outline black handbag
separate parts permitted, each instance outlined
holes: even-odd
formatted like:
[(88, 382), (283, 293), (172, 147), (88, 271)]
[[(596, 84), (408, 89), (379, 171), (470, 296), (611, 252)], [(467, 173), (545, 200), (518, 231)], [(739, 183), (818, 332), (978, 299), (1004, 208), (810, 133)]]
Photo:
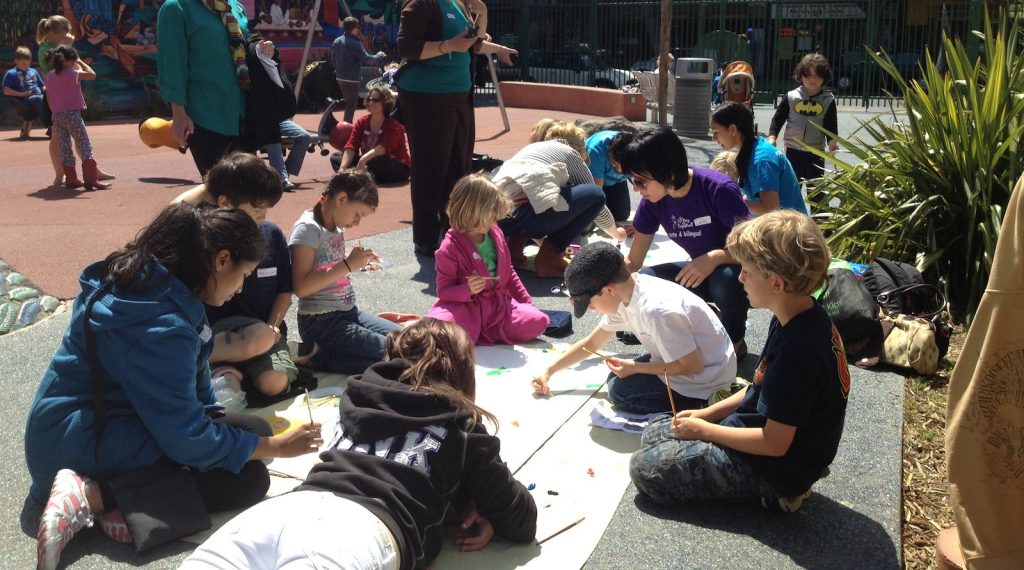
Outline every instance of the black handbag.
[(828, 313), (841, 337), (847, 354), (851, 357), (851, 361), (880, 356), (884, 337), (878, 314), (878, 305), (871, 294), (851, 270), (843, 268), (832, 268), (828, 270), (827, 285), (817, 299)]
[(140, 554), (154, 547), (211, 528), (211, 522), (197, 484), (189, 469), (164, 457), (146, 468), (109, 479), (103, 477), (99, 457), (99, 445), (105, 433), (107, 418), (102, 370), (96, 347), (96, 340), (90, 324), (93, 305), (109, 288), (110, 283), (105, 283), (88, 299), (83, 318), (87, 359), (91, 373), (94, 402), (96, 442), (94, 454), (96, 468), (95, 479), (111, 492), (132, 535), (135, 552)]

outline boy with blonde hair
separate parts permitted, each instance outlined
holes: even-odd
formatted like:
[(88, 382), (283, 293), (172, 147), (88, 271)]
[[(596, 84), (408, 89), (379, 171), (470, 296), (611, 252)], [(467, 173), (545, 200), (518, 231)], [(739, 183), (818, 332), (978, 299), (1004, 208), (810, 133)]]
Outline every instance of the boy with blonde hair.
[(812, 483), (824, 476), (837, 451), (843, 428), (850, 381), (842, 340), (826, 312), (810, 295), (824, 282), (831, 255), (820, 230), (809, 216), (790, 210), (777, 210), (735, 226), (727, 238), (727, 249), (742, 265), (741, 279), (752, 307), (768, 308), (775, 315), (751, 385), (727, 399), (704, 409), (681, 411), (673, 417), (660, 418), (649, 425), (642, 436), (641, 449), (631, 457), (630, 474), (639, 491), (656, 502), (671, 503), (724, 498), (760, 498), (763, 506), (794, 513), (810, 494)]

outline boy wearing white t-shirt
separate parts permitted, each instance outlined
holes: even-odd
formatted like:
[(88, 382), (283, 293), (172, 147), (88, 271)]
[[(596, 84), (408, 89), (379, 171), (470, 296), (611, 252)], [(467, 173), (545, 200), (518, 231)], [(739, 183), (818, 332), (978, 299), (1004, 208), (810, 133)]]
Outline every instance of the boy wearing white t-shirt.
[(608, 399), (619, 408), (639, 413), (671, 411), (671, 405), (664, 381), (667, 373), (677, 410), (704, 408), (714, 393), (729, 388), (735, 378), (737, 361), (732, 343), (722, 324), (706, 302), (690, 291), (655, 277), (629, 273), (621, 254), (615, 246), (605, 242), (594, 242), (581, 248), (565, 271), (565, 283), (573, 303), (575, 316), (579, 318), (590, 308), (604, 315), (597, 328), (553, 362), (533, 380), (534, 391), (549, 395), (549, 379), (555, 372), (581, 361), (600, 349), (619, 330), (633, 330), (646, 352), (633, 360), (607, 357), (605, 361), (610, 371), (608, 382)]

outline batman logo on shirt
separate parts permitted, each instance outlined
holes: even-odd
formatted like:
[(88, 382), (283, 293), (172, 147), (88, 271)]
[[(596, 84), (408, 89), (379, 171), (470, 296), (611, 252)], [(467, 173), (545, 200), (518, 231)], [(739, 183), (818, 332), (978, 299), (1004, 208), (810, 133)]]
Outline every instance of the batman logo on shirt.
[(797, 114), (805, 116), (818, 116), (824, 113), (825, 110), (823, 105), (819, 102), (810, 100), (802, 100), (795, 105), (794, 109)]

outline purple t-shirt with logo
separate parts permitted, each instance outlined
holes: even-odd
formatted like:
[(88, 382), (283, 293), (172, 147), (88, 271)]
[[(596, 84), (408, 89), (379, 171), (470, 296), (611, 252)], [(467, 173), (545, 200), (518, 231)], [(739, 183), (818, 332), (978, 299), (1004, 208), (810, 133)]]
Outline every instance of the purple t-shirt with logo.
[(656, 203), (642, 198), (634, 216), (633, 225), (638, 232), (645, 234), (654, 234), (660, 226), (665, 228), (667, 235), (690, 254), (691, 258), (696, 258), (712, 250), (723, 248), (728, 234), (734, 225), (751, 217), (751, 213), (744, 202), (739, 187), (735, 181), (726, 175), (713, 170), (694, 168), (691, 187), (687, 195), (681, 198), (666, 196)]

